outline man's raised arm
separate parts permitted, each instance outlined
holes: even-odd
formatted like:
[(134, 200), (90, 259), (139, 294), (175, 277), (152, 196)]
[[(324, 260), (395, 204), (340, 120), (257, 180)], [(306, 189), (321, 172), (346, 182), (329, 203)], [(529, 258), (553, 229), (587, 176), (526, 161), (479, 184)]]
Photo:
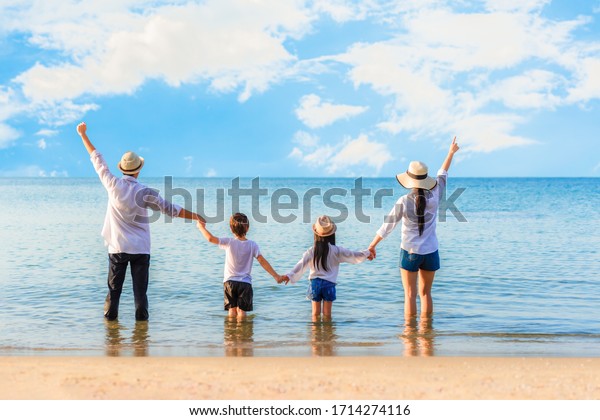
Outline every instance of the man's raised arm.
[(86, 133), (87, 125), (83, 122), (77, 126), (77, 131), (78, 133), (81, 137), (84, 145), (87, 151), (90, 155), (96, 150), (94, 146), (89, 139)]

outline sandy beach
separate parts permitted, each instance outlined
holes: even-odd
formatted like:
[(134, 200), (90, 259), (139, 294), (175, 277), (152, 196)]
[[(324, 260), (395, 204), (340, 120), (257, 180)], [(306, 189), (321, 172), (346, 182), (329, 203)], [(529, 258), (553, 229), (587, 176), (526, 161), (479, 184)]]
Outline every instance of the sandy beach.
[(367, 357), (263, 358), (177, 358), (157, 357), (135, 358), (83, 357), (1, 357), (0, 362), (0, 399), (152, 399), (159, 400), (182, 399), (217, 399), (234, 400), (257, 399), (459, 399), (600, 399), (600, 359), (564, 358)]

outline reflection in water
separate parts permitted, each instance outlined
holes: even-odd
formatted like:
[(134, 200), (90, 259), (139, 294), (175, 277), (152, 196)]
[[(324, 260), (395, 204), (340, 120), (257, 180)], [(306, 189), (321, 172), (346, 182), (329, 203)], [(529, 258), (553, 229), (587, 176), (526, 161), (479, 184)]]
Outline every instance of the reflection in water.
[(136, 321), (134, 329), (132, 336), (132, 343), (134, 352), (134, 356), (148, 356), (148, 340), (149, 336), (148, 331), (149, 321)]
[(311, 331), (311, 338), (312, 354), (316, 356), (336, 356), (336, 342), (337, 336), (335, 332), (335, 323), (329, 319), (320, 320), (314, 319), (310, 325)]
[(225, 356), (230, 356), (235, 357), (239, 356), (246, 357), (254, 355), (253, 324), (253, 316), (240, 319), (233, 317), (225, 317), (224, 324), (224, 344)]
[(146, 321), (136, 321), (131, 337), (131, 341), (129, 344), (124, 336), (124, 332), (128, 329), (117, 321), (111, 321), (105, 320), (106, 335), (105, 344), (106, 349), (105, 351), (107, 356), (121, 356), (124, 350), (133, 349), (133, 356), (148, 356), (149, 323)]
[(404, 344), (404, 356), (434, 356), (434, 342), (433, 317), (424, 317), (419, 320), (415, 316), (405, 318), (404, 331), (400, 337)]
[(122, 325), (117, 321), (111, 321), (105, 320), (106, 334), (105, 344), (106, 348), (106, 356), (120, 356), (121, 351), (123, 344), (124, 339), (121, 333)]

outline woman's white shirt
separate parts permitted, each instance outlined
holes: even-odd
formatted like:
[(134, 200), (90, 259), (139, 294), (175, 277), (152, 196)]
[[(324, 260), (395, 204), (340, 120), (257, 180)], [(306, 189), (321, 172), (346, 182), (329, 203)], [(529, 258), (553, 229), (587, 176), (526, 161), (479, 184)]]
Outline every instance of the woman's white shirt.
[(401, 233), (402, 238), (401, 248), (410, 253), (424, 255), (437, 251), (439, 246), (436, 231), (437, 212), (447, 183), (447, 171), (440, 169), (437, 174), (437, 185), (431, 190), (425, 190), (426, 203), (424, 228), (422, 235), (419, 235), (418, 222), (418, 218), (416, 214), (416, 203), (417, 191), (413, 190), (407, 194), (400, 197), (385, 219), (376, 234), (382, 238), (386, 238), (396, 227), (400, 223), (402, 224)]

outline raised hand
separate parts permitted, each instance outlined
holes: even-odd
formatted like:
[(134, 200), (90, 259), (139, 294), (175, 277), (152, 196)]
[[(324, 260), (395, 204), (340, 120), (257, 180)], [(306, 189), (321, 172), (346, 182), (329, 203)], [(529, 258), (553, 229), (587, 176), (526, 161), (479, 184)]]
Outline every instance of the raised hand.
[(91, 142), (86, 133), (87, 127), (85, 123), (86, 122), (81, 122), (81, 123), (77, 125), (77, 131), (80, 136), (85, 147), (87, 151), (90, 155), (96, 150), (94, 145)]
[(449, 154), (453, 154), (457, 152), (459, 149), (459, 147), (457, 143), (456, 142), (456, 137), (455, 135), (450, 146), (449, 150)]
[(459, 150), (459, 146), (456, 142), (456, 135), (453, 139), (449, 149), (448, 154), (445, 159), (442, 165), (441, 169), (445, 170), (443, 171), (448, 171), (452, 162), (452, 159), (455, 153)]
[(86, 134), (86, 131), (87, 127), (85, 122), (81, 122), (81, 123), (77, 125), (77, 131), (80, 136), (82, 136)]

